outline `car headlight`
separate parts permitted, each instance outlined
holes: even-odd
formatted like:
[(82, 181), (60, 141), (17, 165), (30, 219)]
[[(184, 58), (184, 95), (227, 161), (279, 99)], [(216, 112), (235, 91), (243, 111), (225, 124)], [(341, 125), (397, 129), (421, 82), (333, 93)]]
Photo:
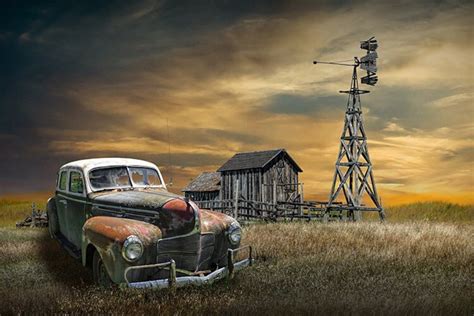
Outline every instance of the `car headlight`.
[(231, 224), (228, 231), (228, 238), (230, 243), (234, 246), (239, 244), (241, 239), (241, 229), (239, 224), (235, 222)]
[(122, 251), (122, 255), (124, 259), (130, 262), (136, 261), (137, 260), (142, 256), (144, 248), (142, 243), (140, 239), (136, 236), (134, 235), (130, 235), (132, 236), (127, 237), (123, 245)]

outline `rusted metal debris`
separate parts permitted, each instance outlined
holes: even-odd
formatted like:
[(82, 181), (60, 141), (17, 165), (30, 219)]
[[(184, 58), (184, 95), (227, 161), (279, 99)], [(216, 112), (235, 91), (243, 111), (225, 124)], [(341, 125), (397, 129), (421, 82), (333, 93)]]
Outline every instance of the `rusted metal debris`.
[(35, 203), (32, 203), (32, 211), (31, 215), (27, 216), (24, 220), (16, 223), (16, 227), (18, 228), (23, 227), (47, 227), (48, 225), (48, 220), (47, 213), (38, 209), (36, 209)]

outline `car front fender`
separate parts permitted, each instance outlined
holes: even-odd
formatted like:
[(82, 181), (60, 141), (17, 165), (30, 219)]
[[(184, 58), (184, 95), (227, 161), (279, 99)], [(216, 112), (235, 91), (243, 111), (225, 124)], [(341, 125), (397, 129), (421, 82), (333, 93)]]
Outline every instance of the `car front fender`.
[[(98, 251), (111, 278), (116, 283), (120, 283), (124, 282), (123, 274), (126, 268), (135, 265), (146, 264), (153, 263), (156, 259), (156, 244), (162, 235), (160, 229), (156, 226), (145, 222), (129, 219), (105, 216), (96, 216), (88, 219), (83, 226), (82, 251), (82, 261), (83, 265), (87, 265), (91, 252), (91, 245)], [(135, 235), (142, 241), (144, 248), (144, 253), (140, 259), (132, 263), (125, 260), (122, 255), (122, 249), (124, 241), (131, 235)]]
[(201, 229), (203, 233), (207, 232), (211, 232), (215, 234), (219, 234), (227, 231), (230, 226), (234, 223), (239, 223), (235, 219), (225, 214), (205, 209), (201, 209)]

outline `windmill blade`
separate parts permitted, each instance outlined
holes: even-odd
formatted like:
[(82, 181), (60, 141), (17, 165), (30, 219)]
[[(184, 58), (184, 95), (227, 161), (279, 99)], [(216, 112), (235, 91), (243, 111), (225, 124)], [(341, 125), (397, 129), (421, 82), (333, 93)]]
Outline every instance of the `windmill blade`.
[(371, 73), (375, 73), (377, 72), (377, 68), (375, 64), (361, 64), (361, 69), (366, 70), (369, 74), (369, 72)]
[(377, 68), (377, 61), (378, 55), (375, 50), (379, 47), (377, 41), (374, 36), (366, 41), (361, 41), (361, 49), (367, 50), (367, 54), (360, 58), (360, 68), (367, 71), (367, 76), (361, 78), (361, 83), (373, 86), (378, 82), (378, 77), (376, 76)]
[(366, 70), (366, 71), (374, 73), (377, 72), (376, 61), (376, 60), (378, 56), (376, 52), (368, 52), (367, 55), (363, 56), (360, 61), (360, 65), (362, 69)]
[(361, 41), (360, 48), (369, 51), (375, 51), (378, 47), (378, 43), (374, 36), (368, 40), (364, 41)]
[(372, 85), (370, 86), (375, 86), (375, 85), (378, 81), (378, 77), (374, 74), (368, 74), (368, 75), (361, 78), (361, 83), (363, 84)]
[(369, 52), (364, 56), (360, 58), (362, 63), (373, 62), (375, 63), (378, 56), (377, 52), (373, 51)]

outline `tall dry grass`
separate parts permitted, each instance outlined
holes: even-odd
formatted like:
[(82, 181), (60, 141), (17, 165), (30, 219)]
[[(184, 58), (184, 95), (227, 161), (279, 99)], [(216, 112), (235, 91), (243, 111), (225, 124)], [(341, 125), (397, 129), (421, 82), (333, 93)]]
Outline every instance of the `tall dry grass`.
[(473, 314), (474, 272), (473, 226), (464, 224), (423, 223), (387, 224), (368, 223), (340, 224), (300, 223), (259, 224), (245, 227), (245, 242), (255, 246), (258, 261), (254, 266), (238, 273), (235, 279), (199, 288), (183, 288), (176, 291), (132, 290), (126, 289), (104, 290), (91, 285), (90, 274), (49, 239), (45, 230), (26, 230), (0, 229), (0, 313), (58, 312), (63, 313), (214, 314), (289, 314), (339, 313), (348, 314)]
[(0, 199), (0, 227), (13, 227), (15, 223), (19, 221), (24, 220), (26, 216), (31, 215), (32, 207), (32, 203), (36, 204), (36, 208), (44, 211), (47, 199), (46, 197), (34, 197), (31, 199), (5, 199), (7, 198)]
[(433, 201), (431, 202), (420, 202), (400, 205), (387, 207), (388, 220), (397, 222), (416, 221), (423, 220), (421, 221), (442, 222), (461, 222), (468, 223), (466, 222), (474, 223), (474, 205), (465, 205), (453, 203), (449, 203), (440, 201)]

